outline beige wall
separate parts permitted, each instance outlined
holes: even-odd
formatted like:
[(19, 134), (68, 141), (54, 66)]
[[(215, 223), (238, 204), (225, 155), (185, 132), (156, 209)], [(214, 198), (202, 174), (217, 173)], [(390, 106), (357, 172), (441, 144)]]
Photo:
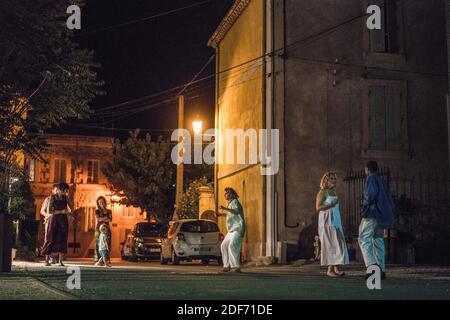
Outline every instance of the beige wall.
[[(217, 48), (218, 58), (218, 91), (217, 122), (216, 127), (220, 129), (261, 129), (263, 125), (263, 70), (260, 59), (237, 68), (233, 67), (259, 57), (263, 54), (263, 1), (257, 0), (249, 3), (247, 7), (225, 36)], [(263, 204), (264, 194), (264, 180), (260, 170), (260, 165), (237, 165), (219, 164), (217, 173), (218, 199), (219, 205), (225, 205), (225, 201), (223, 196), (225, 187), (233, 187), (239, 193), (244, 210), (247, 223), (247, 232), (245, 238), (243, 252), (245, 259), (250, 260), (261, 255), (261, 245), (264, 240), (265, 221)], [(219, 222), (223, 231), (225, 231), (225, 219), (221, 218)], [(220, 143), (217, 148), (225, 148), (226, 144)], [(232, 68), (228, 73), (222, 71)]]

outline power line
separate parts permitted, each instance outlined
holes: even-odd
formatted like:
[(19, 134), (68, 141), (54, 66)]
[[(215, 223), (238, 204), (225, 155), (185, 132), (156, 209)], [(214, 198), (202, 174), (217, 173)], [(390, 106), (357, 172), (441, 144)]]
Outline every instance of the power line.
[(73, 37), (80, 37), (93, 34), (96, 33), (105, 31), (130, 25), (150, 20), (168, 15), (199, 6), (203, 5), (210, 2), (214, 1), (216, 0), (207, 0), (200, 2), (190, 5), (178, 8), (150, 16), (135, 20), (119, 24), (106, 27), (97, 29), (83, 33), (73, 35)]
[[(325, 29), (317, 33), (298, 40), (290, 44), (257, 57), (246, 61), (202, 78), (200, 79), (196, 79), (211, 62), (214, 56), (209, 59), (207, 63), (191, 81), (185, 84), (157, 93), (151, 95), (108, 107), (96, 110), (96, 112), (104, 110), (108, 110), (123, 106), (127, 106), (131, 104), (145, 101), (147, 99), (168, 93), (177, 89), (182, 88), (182, 93), (190, 86), (201, 83), (204, 81), (213, 80), (215, 76), (230, 72), (242, 67), (239, 71), (251, 68), (255, 66), (245, 67), (250, 63), (255, 62), (264, 58), (267, 56), (272, 56), (280, 51), (288, 49), (303, 43), (307, 43), (329, 33), (338, 29), (343, 26), (369, 15), (365, 13), (349, 19), (338, 24)], [(380, 70), (405, 72), (407, 71), (386, 68), (382, 68), (359, 65), (353, 65), (356, 66), (374, 69), (378, 68)], [(408, 71), (408, 73), (414, 73), (421, 74), (442, 76), (442, 74), (426, 73), (422, 72)], [(154, 106), (138, 108), (132, 115), (133, 115), (141, 111), (140, 110), (144, 111)], [(216, 81), (227, 81), (227, 78), (223, 79), (219, 79)], [(327, 64), (332, 62), (326, 61)], [(126, 112), (124, 110), (119, 112)], [(172, 97), (176, 99), (176, 96)], [(340, 63), (342, 65), (346, 64)]]
[(178, 96), (180, 96), (200, 75), (209, 65), (214, 59), (215, 57), (214, 53), (209, 59), (207, 62), (201, 69), (192, 79), (189, 83), (184, 86), (182, 90), (178, 93)]
[(448, 73), (436, 73), (417, 71), (412, 71), (400, 69), (387, 68), (381, 67), (369, 66), (358, 64), (347, 63), (338, 61), (333, 61), (321, 59), (317, 59), (301, 57), (293, 56), (289, 56), (290, 59), (304, 60), (304, 61), (317, 63), (322, 64), (343, 65), (341, 66), (355, 67), (367, 69), (386, 71), (402, 73), (406, 73), (413, 74), (429, 76), (446, 77), (448, 76)]

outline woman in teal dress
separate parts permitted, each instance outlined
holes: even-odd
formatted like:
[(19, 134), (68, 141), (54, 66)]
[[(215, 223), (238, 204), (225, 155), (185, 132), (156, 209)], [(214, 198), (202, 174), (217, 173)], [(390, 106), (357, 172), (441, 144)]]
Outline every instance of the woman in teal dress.
[(320, 184), (320, 190), (316, 199), (316, 209), (319, 214), (318, 225), (318, 229), (321, 247), (321, 265), (328, 267), (327, 272), (327, 276), (332, 277), (341, 277), (345, 275), (343, 272), (340, 272), (338, 266), (349, 264), (349, 258), (342, 225), (340, 213), (339, 202), (335, 189), (337, 180), (336, 174), (332, 172), (328, 172), (323, 177)]

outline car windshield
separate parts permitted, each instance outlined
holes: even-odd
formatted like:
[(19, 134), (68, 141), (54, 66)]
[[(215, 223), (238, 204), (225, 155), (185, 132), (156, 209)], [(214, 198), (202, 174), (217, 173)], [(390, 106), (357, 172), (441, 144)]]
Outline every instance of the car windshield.
[(212, 222), (204, 221), (196, 221), (192, 222), (189, 222), (183, 223), (180, 229), (181, 232), (196, 233), (206, 233), (219, 232), (219, 229), (216, 223)]
[(158, 223), (142, 223), (138, 224), (137, 229), (136, 231), (138, 236), (160, 236), (161, 234), (163, 225)]

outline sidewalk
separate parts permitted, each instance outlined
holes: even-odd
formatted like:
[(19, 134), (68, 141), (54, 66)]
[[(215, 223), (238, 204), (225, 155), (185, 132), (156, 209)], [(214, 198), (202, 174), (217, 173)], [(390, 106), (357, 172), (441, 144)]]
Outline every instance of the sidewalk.
[[(214, 264), (208, 266), (204, 266), (196, 263), (182, 264), (177, 266), (169, 265), (162, 265), (158, 262), (142, 262), (136, 263), (124, 261), (117, 259), (112, 259), (112, 266), (111, 270), (136, 271), (144, 271), (165, 272), (175, 274), (215, 274), (219, 272), (221, 268)], [(324, 276), (326, 268), (320, 266), (319, 262), (313, 262), (306, 260), (299, 260), (290, 264), (282, 265), (268, 265), (258, 266), (253, 262), (245, 264), (242, 268), (242, 273), (272, 274), (314, 276)], [(389, 278), (404, 279), (429, 279), (450, 280), (450, 266), (416, 266), (394, 265), (387, 265), (387, 275)], [(33, 262), (21, 262), (15, 261), (13, 264), (13, 272), (22, 272), (29, 273), (47, 271), (62, 271), (64, 268), (58, 266), (44, 267), (42, 262), (37, 263)], [(365, 270), (365, 266), (357, 262), (341, 268), (349, 277), (363, 277)], [(93, 266), (92, 259), (72, 259), (65, 262), (67, 267), (75, 265), (88, 269), (95, 269), (102, 268)]]
[[(342, 268), (348, 275), (344, 278), (329, 278), (325, 276), (325, 268), (320, 267), (318, 262), (300, 261), (287, 265), (258, 266), (250, 264), (242, 268), (242, 273), (219, 274), (221, 267), (217, 265), (204, 266), (198, 263), (162, 266), (159, 262), (145, 262), (135, 263), (112, 260), (113, 268), (95, 267), (90, 259), (66, 261), (66, 267), (53, 266), (45, 268), (44, 263), (14, 262), (13, 272), (0, 274), (0, 300), (7, 299), (146, 299), (204, 300), (213, 298), (218, 300), (239, 299), (273, 300), (278, 299), (336, 299), (340, 300), (359, 299), (450, 299), (450, 267), (420, 266), (388, 266), (387, 279), (382, 285), (382, 290), (376, 292), (368, 290), (364, 278), (364, 267), (358, 263)], [(81, 290), (74, 290), (67, 288), (67, 282), (70, 276), (70, 266), (79, 266), (81, 270)]]
[[(390, 278), (405, 279), (433, 279), (450, 280), (450, 266), (416, 266), (394, 265), (387, 265), (386, 270), (387, 276)], [(295, 274), (309, 276), (317, 276), (324, 275), (326, 271), (326, 267), (321, 267), (319, 262), (312, 262), (303, 260), (299, 260), (289, 264), (283, 265), (257, 266), (253, 263), (251, 263), (244, 269), (253, 272), (288, 274)], [(351, 263), (350, 265), (341, 267), (340, 269), (345, 272), (347, 276), (352, 276), (359, 277), (364, 275), (365, 271), (365, 265), (358, 263)]]

